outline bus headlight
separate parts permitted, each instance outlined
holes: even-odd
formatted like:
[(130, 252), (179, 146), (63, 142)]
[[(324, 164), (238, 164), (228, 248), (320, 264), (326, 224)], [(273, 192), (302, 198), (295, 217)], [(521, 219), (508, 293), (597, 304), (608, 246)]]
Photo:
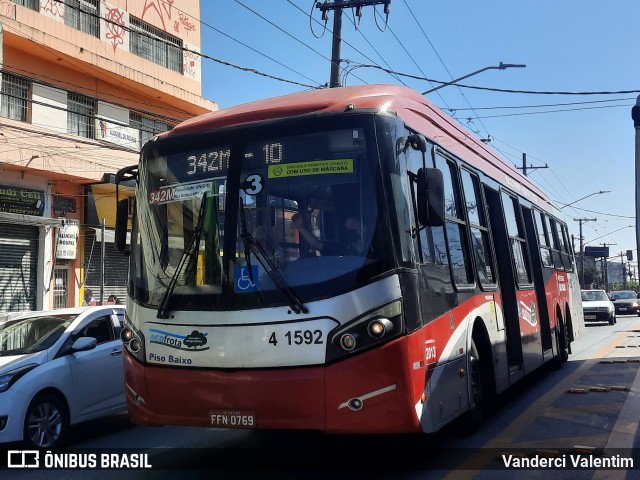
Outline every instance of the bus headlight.
[(389, 319), (385, 318), (378, 318), (371, 321), (368, 325), (368, 333), (372, 338), (377, 339), (384, 337), (388, 333), (393, 331), (393, 323)]
[(129, 353), (141, 362), (145, 363), (144, 337), (141, 332), (134, 327), (128, 317), (125, 316), (125, 323), (120, 335), (124, 346)]
[(341, 326), (333, 334), (327, 346), (327, 361), (335, 360), (346, 355), (352, 354), (387, 341), (400, 335), (403, 330), (401, 299), (392, 302), (367, 313)]
[(349, 333), (346, 333), (341, 336), (340, 340), (340, 344), (343, 349), (347, 351), (351, 351), (355, 348), (357, 344), (357, 340), (356, 339), (353, 335)]

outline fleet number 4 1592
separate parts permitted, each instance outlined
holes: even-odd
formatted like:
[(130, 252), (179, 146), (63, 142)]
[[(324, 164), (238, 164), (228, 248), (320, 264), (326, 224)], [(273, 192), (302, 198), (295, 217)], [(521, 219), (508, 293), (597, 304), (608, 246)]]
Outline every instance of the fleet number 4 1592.
[(320, 345), (324, 344), (323, 333), (320, 329), (314, 330), (295, 330), (286, 332), (279, 337), (277, 333), (273, 332), (270, 334), (268, 342), (274, 346), (276, 346), (280, 341), (284, 341), (288, 345)]

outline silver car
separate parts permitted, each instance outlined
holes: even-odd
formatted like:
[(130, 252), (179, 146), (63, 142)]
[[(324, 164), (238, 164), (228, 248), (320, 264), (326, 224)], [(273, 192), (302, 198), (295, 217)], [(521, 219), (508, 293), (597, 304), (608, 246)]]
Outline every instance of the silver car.
[(48, 448), (60, 446), (70, 425), (127, 411), (124, 386), (122, 347), (120, 336), (125, 307), (114, 305), (32, 312), (26, 313), (0, 324), (0, 442), (24, 441), (29, 447)]

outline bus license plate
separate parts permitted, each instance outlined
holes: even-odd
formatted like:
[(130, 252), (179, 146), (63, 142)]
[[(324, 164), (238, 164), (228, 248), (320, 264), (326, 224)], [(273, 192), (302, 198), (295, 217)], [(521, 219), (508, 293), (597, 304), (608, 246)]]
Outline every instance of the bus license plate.
[(227, 428), (252, 429), (256, 427), (255, 413), (251, 411), (215, 410), (209, 411), (211, 426), (219, 428)]

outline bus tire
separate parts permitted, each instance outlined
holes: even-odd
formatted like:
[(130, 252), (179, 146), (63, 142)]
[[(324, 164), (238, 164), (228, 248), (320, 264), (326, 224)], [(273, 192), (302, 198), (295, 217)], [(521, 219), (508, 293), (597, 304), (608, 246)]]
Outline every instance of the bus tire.
[(561, 344), (559, 329), (560, 331), (560, 327), (558, 326), (554, 331), (554, 335), (557, 354), (554, 357), (551, 363), (551, 365), (554, 370), (558, 370), (562, 369), (565, 362), (563, 354), (564, 350)]
[(555, 369), (559, 369), (562, 368), (563, 364), (567, 362), (569, 354), (568, 349), (568, 340), (566, 330), (563, 323), (559, 318), (556, 323), (555, 335), (556, 343), (558, 354), (553, 360)]
[(485, 419), (488, 407), (487, 403), (488, 399), (490, 370), (489, 371), (488, 357), (482, 355), (475, 337), (474, 336), (468, 354), (468, 369), (469, 375), (470, 401), (471, 403), (469, 411), (464, 416), (463, 424), (465, 433), (472, 434), (478, 431)]

